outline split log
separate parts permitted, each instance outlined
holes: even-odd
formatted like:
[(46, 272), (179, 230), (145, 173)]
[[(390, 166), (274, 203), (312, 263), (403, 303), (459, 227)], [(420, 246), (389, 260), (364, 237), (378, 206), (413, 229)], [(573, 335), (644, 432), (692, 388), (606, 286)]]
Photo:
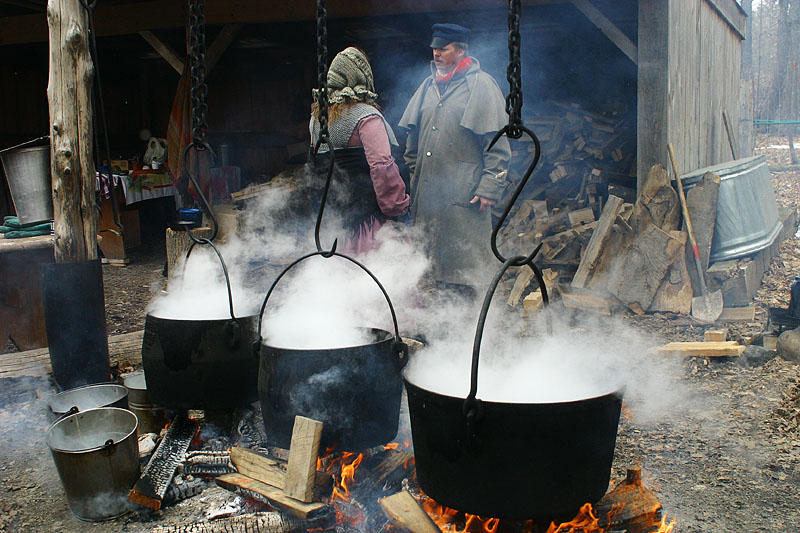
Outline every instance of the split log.
[(685, 253), (680, 253), (680, 249), (685, 249), (688, 235), (685, 231), (670, 231), (671, 236), (682, 243), (680, 248), (676, 247), (674, 258), (661, 284), (658, 288), (647, 312), (674, 312), (688, 315), (691, 311), (691, 305), (693, 294)]
[(641, 315), (649, 308), (662, 281), (678, 254), (683, 254), (685, 243), (677, 239), (672, 235), (649, 223), (645, 230), (637, 235), (615, 264), (602, 276), (595, 274), (590, 285), (593, 288), (604, 290), (613, 295), (633, 311)]
[(535, 311), (543, 307), (543, 300), (541, 292), (537, 291), (533, 291), (526, 296), (523, 300), (523, 309), (528, 312)]
[(299, 518), (310, 520), (325, 514), (329, 508), (325, 504), (318, 502), (307, 503), (298, 501), (285, 495), (283, 491), (238, 473), (236, 474), (228, 474), (218, 477), (215, 481), (218, 486), (239, 494), (252, 497), (254, 495), (260, 496), (272, 505), (285, 511)]
[[(708, 269), (717, 211), (717, 205), (721, 180), (717, 174), (708, 171), (699, 182), (690, 190), (686, 194), (687, 207), (691, 219), (700, 256), (702, 268)], [(702, 288), (695, 268), (689, 270), (693, 286), (696, 290), (693, 292), (698, 295), (702, 294)], [(690, 246), (686, 249), (686, 261), (690, 264), (694, 264), (694, 256)]]
[(646, 227), (649, 223), (665, 231), (677, 230), (680, 220), (680, 207), (678, 195), (672, 186), (668, 172), (662, 165), (657, 164), (650, 169), (637, 198), (632, 218), (629, 222), (635, 230)]
[(516, 279), (507, 301), (507, 304), (512, 307), (516, 307), (525, 290), (527, 289), (534, 276), (533, 270), (527, 266), (523, 266), (520, 271)]
[(747, 348), (735, 341), (726, 341), (722, 342), (673, 342), (652, 349), (661, 354), (668, 355), (675, 354), (687, 356), (721, 357), (740, 356), (744, 351)]
[(376, 499), (376, 494), (386, 494), (400, 489), (404, 479), (413, 478), (415, 474), (413, 461), (414, 457), (412, 453), (397, 450), (387, 449), (362, 461), (355, 473), (352, 489), (355, 499), (363, 502)]
[(304, 502), (311, 502), (313, 495), (317, 460), (322, 431), (324, 423), (301, 416), (295, 416), (295, 420), (291, 439), (289, 456), (285, 481), (284, 492), (288, 496)]
[(387, 497), (380, 501), (381, 506), (387, 517), (394, 525), (402, 530), (414, 533), (439, 533), (440, 530), (425, 511), (421, 507), (411, 494), (406, 491), (403, 491)]
[(561, 291), (562, 302), (565, 307), (595, 312), (606, 315), (610, 315), (613, 308), (621, 303), (615, 298), (587, 289), (570, 288), (569, 291), (565, 290)]
[(614, 196), (610, 196), (603, 210), (599, 221), (597, 227), (592, 234), (585, 252), (577, 271), (572, 281), (572, 286), (578, 288), (585, 287), (587, 281), (590, 274), (596, 265), (601, 253), (602, 253), (604, 244), (607, 240), (611, 229), (621, 209), (623, 202), (621, 198)]

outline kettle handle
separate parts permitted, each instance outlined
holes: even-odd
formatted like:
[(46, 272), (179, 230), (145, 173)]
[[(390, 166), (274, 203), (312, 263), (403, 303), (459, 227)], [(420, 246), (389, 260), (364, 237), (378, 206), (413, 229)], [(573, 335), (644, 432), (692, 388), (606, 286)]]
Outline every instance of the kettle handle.
[(399, 334), (399, 330), (395, 311), (391, 301), (387, 292), (375, 275), (360, 262), (346, 255), (333, 251), (325, 251), (323, 250), (310, 253), (303, 256), (293, 262), (284, 269), (276, 278), (267, 292), (259, 313), (258, 332), (257, 343), (260, 343), (261, 339), (263, 315), (270, 297), (277, 284), (286, 273), (299, 263), (309, 258), (320, 255), (326, 258), (334, 256), (337, 256), (347, 260), (356, 265), (369, 275), (378, 286), (386, 299), (392, 318), (396, 342), (398, 345), (398, 354), (402, 360), (405, 357), (403, 353), (407, 354), (407, 347), (405, 353), (399, 345), (405, 346)]
[(214, 251), (219, 259), (225, 279), (227, 288), (229, 308), (231, 319), (235, 321), (237, 320), (234, 314), (234, 309), (231, 285), (227, 268), (225, 263), (221, 254), (214, 244), (208, 239), (202, 238), (197, 241), (193, 240), (188, 249), (185, 258), (181, 275), (181, 285), (185, 276), (186, 265), (195, 246), (198, 242), (210, 246)]
[[(542, 299), (545, 306), (549, 306), (549, 299), (542, 273), (538, 267), (532, 260), (543, 244), (539, 244), (529, 256), (516, 256), (506, 259), (501, 267), (494, 276), (484, 299), (480, 313), (474, 340), (471, 367), (471, 384), (469, 393), (464, 402), (462, 410), (469, 427), (481, 417), (483, 411), (481, 401), (477, 399), (478, 373), (480, 350), (485, 323), (489, 308), (496, 289), (504, 274), (510, 266), (526, 265), (532, 270), (537, 281), (542, 295)], [(548, 313), (548, 330), (550, 327), (549, 322), (550, 318)]]

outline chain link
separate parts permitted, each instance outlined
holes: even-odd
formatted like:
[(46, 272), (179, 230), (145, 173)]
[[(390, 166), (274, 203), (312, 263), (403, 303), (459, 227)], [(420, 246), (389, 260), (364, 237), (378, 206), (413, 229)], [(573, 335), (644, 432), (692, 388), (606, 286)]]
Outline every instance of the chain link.
[(328, 95), (327, 72), (327, 59), (328, 55), (327, 46), (327, 19), (326, 0), (317, 0), (317, 64), (319, 96), (318, 100), (319, 106), (320, 140), (327, 143), (329, 134), (328, 129)]
[(507, 79), (509, 83), (509, 93), (506, 99), (506, 111), (509, 116), (509, 129), (507, 133), (509, 138), (518, 139), (523, 135), (522, 127), (521, 112), (523, 101), (521, 78), (521, 62), (520, 57), (521, 41), (520, 32), (521, 0), (509, 0), (508, 26), (509, 30), (508, 40), (509, 62), (507, 69)]
[(189, 0), (190, 28), (190, 63), (191, 91), (190, 96), (192, 111), (192, 136), (196, 149), (201, 150), (206, 146), (206, 137), (208, 128), (207, 119), (208, 106), (206, 102), (207, 94), (205, 55), (206, 51), (205, 34), (205, 0)]

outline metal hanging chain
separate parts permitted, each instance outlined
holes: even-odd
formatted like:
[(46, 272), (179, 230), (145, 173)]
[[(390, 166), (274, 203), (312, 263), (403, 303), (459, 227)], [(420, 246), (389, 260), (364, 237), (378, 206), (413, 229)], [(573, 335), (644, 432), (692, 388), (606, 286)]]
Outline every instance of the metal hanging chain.
[(192, 138), (197, 150), (207, 150), (207, 132), (208, 128), (207, 119), (208, 107), (206, 101), (207, 93), (205, 52), (206, 54), (205, 31), (205, 0), (189, 0), (190, 32), (190, 65), (191, 87), (190, 97), (192, 109)]
[(197, 149), (202, 150), (206, 149), (207, 121), (207, 113), (208, 109), (206, 101), (207, 94), (205, 54), (206, 50), (205, 39), (205, 0), (189, 0), (190, 26), (190, 66), (191, 88), (190, 98), (192, 109), (192, 137)]
[(508, 26), (509, 30), (508, 38), (509, 62), (507, 69), (507, 79), (509, 83), (509, 93), (506, 99), (506, 111), (509, 116), (509, 123), (508, 138), (518, 139), (523, 135), (521, 113), (523, 101), (521, 77), (521, 62), (520, 58), (521, 40), (520, 32), (521, 0), (509, 0)]
[[(200, 200), (204, 210), (211, 219), (213, 227), (211, 236), (207, 238), (199, 238), (194, 235), (188, 223), (184, 224), (187, 233), (195, 244), (211, 244), (218, 232), (218, 222), (211, 206), (191, 171), (189, 163), (189, 154), (192, 148), (197, 152), (207, 151), (212, 153), (207, 142), (207, 117), (208, 107), (206, 101), (207, 93), (205, 52), (206, 54), (205, 35), (205, 0), (188, 0), (190, 19), (189, 37), (190, 43), (190, 71), (191, 85), (190, 100), (191, 104), (192, 142), (185, 148), (182, 156), (183, 166)], [(200, 165), (197, 159), (199, 169)]]
[[(317, 155), (322, 143), (328, 144), (329, 149), (327, 153), (330, 160), (326, 181), (324, 186), (319, 210), (315, 226), (315, 244), (319, 253), (323, 251), (319, 234), (324, 210), (332, 179), (335, 160), (333, 147), (329, 141), (328, 120), (329, 109), (327, 75), (328, 68), (327, 57), (327, 17), (326, 0), (317, 0), (317, 62), (318, 84), (318, 120), (320, 124), (320, 130), (319, 137), (314, 147), (313, 156)], [(331, 249), (325, 253), (323, 257), (332, 257), (336, 250), (338, 239), (335, 239)]]
[[(99, 65), (93, 17), (93, 10), (97, 4), (97, 0), (90, 1), (80, 0), (81, 5), (87, 11), (90, 51), (93, 63), (96, 83), (97, 106), (93, 96), (92, 103), (95, 116), (99, 114), (101, 118), (103, 138), (103, 146), (108, 167), (108, 177), (110, 186), (113, 220), (119, 231), (104, 229), (99, 230), (100, 232), (107, 231), (121, 236), (124, 232), (124, 226), (121, 221), (117, 195), (111, 170), (111, 154), (106, 114), (104, 104), (102, 84)], [(99, 136), (97, 132), (97, 120), (93, 121), (95, 163), (98, 172), (102, 175), (99, 154)], [(99, 113), (95, 111), (99, 107)], [(100, 209), (100, 203), (97, 208)]]

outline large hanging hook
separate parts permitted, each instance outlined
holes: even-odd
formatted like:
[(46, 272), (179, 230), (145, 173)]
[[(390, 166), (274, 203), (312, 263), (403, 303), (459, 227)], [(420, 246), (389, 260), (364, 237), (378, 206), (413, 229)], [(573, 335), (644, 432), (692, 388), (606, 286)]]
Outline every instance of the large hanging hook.
[[(318, 95), (319, 110), (318, 119), (320, 126), (319, 138), (315, 143), (312, 156), (316, 157), (322, 144), (327, 144), (330, 160), (325, 184), (315, 226), (315, 244), (318, 252), (323, 252), (320, 239), (320, 229), (323, 215), (333, 175), (335, 159), (334, 150), (329, 138), (328, 121), (328, 109), (329, 105), (328, 98), (327, 69), (327, 19), (326, 0), (317, 0), (317, 53)], [(335, 239), (330, 250), (320, 254), (326, 258), (333, 257), (339, 239)]]

